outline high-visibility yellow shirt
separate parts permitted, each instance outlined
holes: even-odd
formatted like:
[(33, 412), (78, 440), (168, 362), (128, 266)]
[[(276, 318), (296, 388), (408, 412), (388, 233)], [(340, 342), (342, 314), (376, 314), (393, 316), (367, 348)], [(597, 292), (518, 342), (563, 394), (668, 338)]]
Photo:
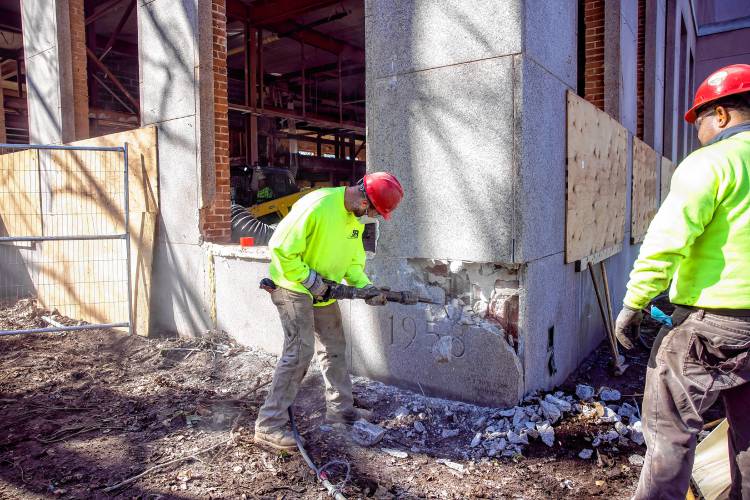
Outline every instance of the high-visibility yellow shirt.
[(670, 299), (672, 303), (705, 308), (750, 309), (750, 131), (741, 132), (695, 151), (682, 162), (674, 173), (669, 194), (651, 223), (630, 277), (624, 303), (630, 307), (641, 308), (666, 288), (671, 280)]
[[(269, 247), (271, 254), (270, 277), (279, 286), (297, 292), (309, 294), (308, 290), (300, 283), (308, 277), (311, 268), (317, 271), (322, 277), (340, 283), (344, 280), (350, 285), (361, 288), (371, 283), (364, 271), (366, 256), (362, 241), (362, 235), (364, 228), (356, 216), (345, 208), (344, 199), (345, 187), (319, 189), (299, 199), (279, 224), (269, 242)], [(321, 307), (335, 301), (314, 304)]]

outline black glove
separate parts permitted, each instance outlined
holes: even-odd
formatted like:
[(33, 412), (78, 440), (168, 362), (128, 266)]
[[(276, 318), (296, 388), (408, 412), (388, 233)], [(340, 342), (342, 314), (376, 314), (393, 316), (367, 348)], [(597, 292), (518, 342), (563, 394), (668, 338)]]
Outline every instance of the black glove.
[(627, 350), (634, 348), (634, 341), (638, 339), (640, 335), (640, 327), (643, 317), (643, 312), (639, 309), (634, 309), (626, 305), (624, 305), (617, 318), (615, 325), (615, 335), (620, 344)]
[(371, 306), (383, 306), (387, 304), (387, 299), (385, 294), (383, 291), (371, 284), (364, 287), (364, 290), (369, 291), (378, 292), (378, 294), (365, 300), (365, 303)]
[(320, 298), (324, 296), (328, 290), (328, 285), (324, 281), (321, 275), (311, 268), (308, 277), (301, 283), (311, 294), (315, 298)]

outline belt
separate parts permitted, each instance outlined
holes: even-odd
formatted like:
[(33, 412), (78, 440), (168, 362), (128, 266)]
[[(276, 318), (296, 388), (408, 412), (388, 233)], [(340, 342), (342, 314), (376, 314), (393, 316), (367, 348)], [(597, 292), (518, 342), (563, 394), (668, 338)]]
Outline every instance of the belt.
[(675, 304), (675, 306), (687, 309), (694, 311), (700, 311), (706, 314), (734, 317), (743, 317), (750, 318), (750, 309), (737, 309), (715, 308), (702, 308), (698, 307)]

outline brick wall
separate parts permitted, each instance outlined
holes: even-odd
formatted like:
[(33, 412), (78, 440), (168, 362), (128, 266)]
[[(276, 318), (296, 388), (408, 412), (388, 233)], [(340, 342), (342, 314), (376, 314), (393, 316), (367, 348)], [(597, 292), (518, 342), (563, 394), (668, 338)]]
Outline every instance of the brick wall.
[(213, 42), (214, 114), (214, 127), (215, 137), (214, 148), (216, 191), (214, 199), (210, 207), (202, 211), (202, 232), (206, 240), (217, 242), (229, 242), (231, 235), (230, 208), (229, 142), (228, 108), (226, 30), (226, 9), (225, 0), (212, 0)]
[(638, 0), (637, 63), (636, 71), (637, 73), (637, 128), (636, 133), (637, 137), (643, 140), (644, 136), (644, 114), (645, 110), (644, 105), (645, 66), (645, 32), (646, 0)]
[(583, 0), (583, 43), (585, 43), (584, 58), (584, 80), (583, 97), (601, 109), (604, 109), (604, 31), (605, 27), (604, 10), (604, 0)]
[(69, 13), (73, 87), (74, 103), (75, 139), (82, 139), (89, 138), (89, 97), (87, 77), (86, 31), (85, 26), (84, 0), (69, 0)]

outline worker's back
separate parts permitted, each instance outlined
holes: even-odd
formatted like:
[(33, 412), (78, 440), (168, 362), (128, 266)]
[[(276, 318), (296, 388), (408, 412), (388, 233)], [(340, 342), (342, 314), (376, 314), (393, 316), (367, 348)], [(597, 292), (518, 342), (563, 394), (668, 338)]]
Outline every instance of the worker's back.
[(684, 160), (674, 174), (670, 193), (649, 229), (643, 248), (648, 251), (649, 246), (664, 248), (667, 240), (674, 245), (673, 251), (684, 256), (673, 279), (670, 295), (672, 303), (709, 308), (750, 309), (750, 131), (745, 131), (700, 149)]

